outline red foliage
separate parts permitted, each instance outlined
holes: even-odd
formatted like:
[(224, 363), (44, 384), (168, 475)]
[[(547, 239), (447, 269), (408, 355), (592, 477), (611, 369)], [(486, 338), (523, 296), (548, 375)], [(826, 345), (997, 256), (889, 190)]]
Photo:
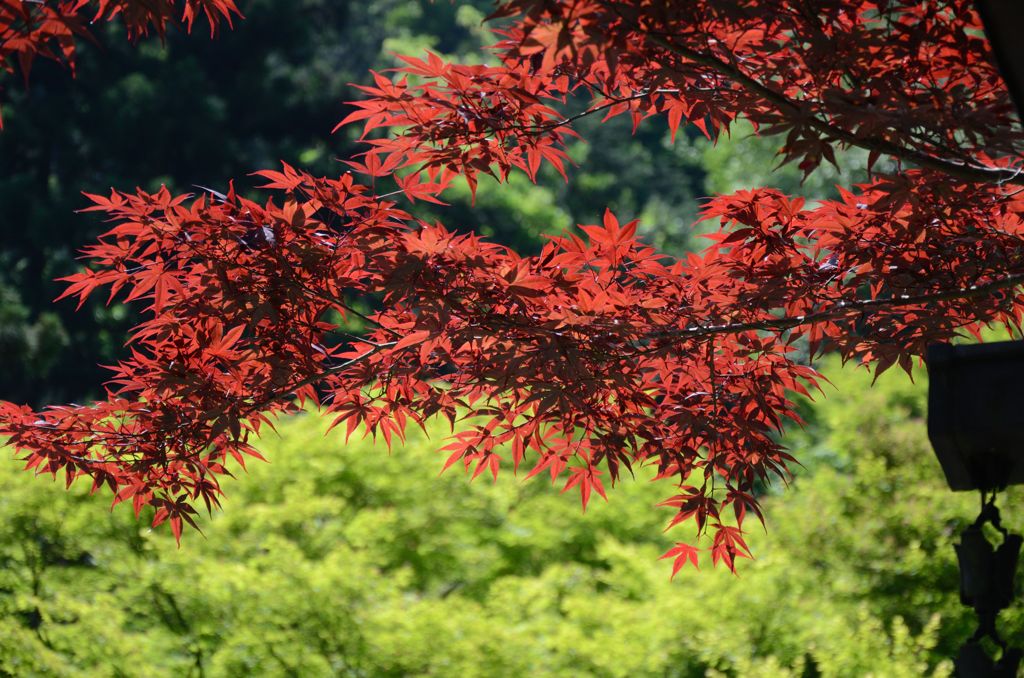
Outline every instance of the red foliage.
[(13, 73), (16, 61), (26, 81), (36, 56), (52, 59), (66, 64), (73, 70), (76, 38), (88, 38), (87, 24), (121, 17), (130, 40), (134, 40), (153, 31), (163, 39), (167, 27), (179, 14), (189, 32), (197, 16), (204, 15), (209, 23), (212, 35), (222, 20), (231, 24), (233, 14), (241, 17), (234, 0), (84, 0), (0, 0), (0, 70)]
[[(816, 386), (817, 372), (795, 356), (831, 351), (887, 369), (896, 363), (908, 371), (927, 345), (996, 322), (1018, 327), (1024, 305), (1024, 197), (1019, 196), (1021, 131), (968, 0), (831, 0), (813, 5), (772, 0), (505, 0), (496, 14), (510, 20), (496, 66), (467, 66), (410, 57), (396, 79), (379, 74), (343, 124), (362, 123), (369, 150), (351, 166), (374, 187), (393, 179), (398, 190), (382, 195), (350, 174), (322, 179), (290, 167), (260, 173), (272, 195), (261, 205), (234, 195), (172, 196), (166, 192), (89, 196), (115, 226), (84, 254), (91, 268), (70, 278), (66, 295), (83, 299), (97, 289), (145, 304), (147, 316), (129, 340), (130, 356), (116, 366), (104, 403), (33, 410), (0, 404), (0, 429), (37, 472), (90, 477), (136, 507), (156, 506), (154, 522), (193, 523), (194, 503), (218, 504), (218, 476), (257, 453), (249, 441), (273, 415), (314, 400), (350, 433), (362, 429), (389, 442), (433, 415), (469, 420), (443, 449), (474, 476), (522, 466), (580, 492), (583, 505), (638, 465), (652, 465), (674, 489), (670, 527), (688, 521), (711, 536), (711, 559), (733, 568), (736, 557), (748, 557), (742, 526), (749, 511), (761, 519), (754, 486), (785, 474), (790, 458), (778, 439), (786, 420), (797, 420), (792, 398)], [(637, 241), (635, 224), (606, 213), (603, 222), (551, 240), (538, 256), (526, 257), (477, 237), (413, 219), (397, 201), (438, 200), (456, 175), (474, 184), (482, 172), (502, 180), (516, 168), (535, 178), (542, 162), (563, 172), (573, 120), (591, 114), (666, 117), (672, 130), (691, 121), (713, 138), (743, 115), (769, 134), (785, 134), (782, 156), (810, 172), (837, 147), (863, 147), (895, 169), (815, 207), (767, 188), (711, 199), (703, 214), (723, 224), (706, 251), (676, 261)], [(377, 301), (364, 337), (347, 336), (339, 325), (359, 296)], [(679, 568), (698, 559), (695, 548), (682, 542), (667, 553)], [(566, 99), (592, 98), (585, 112), (569, 115)]]

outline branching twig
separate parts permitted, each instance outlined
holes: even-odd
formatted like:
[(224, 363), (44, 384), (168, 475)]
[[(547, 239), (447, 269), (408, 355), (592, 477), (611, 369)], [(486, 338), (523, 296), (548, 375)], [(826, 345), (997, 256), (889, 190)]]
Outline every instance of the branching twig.
[(1024, 284), (1024, 273), (1007, 276), (1002, 279), (964, 289), (958, 289), (914, 295), (900, 295), (891, 297), (839, 302), (828, 308), (816, 312), (795, 316), (787, 316), (753, 321), (692, 326), (681, 329), (663, 330), (654, 334), (651, 338), (667, 338), (685, 340), (723, 334), (733, 334), (749, 331), (783, 331), (840, 317), (853, 312), (877, 308), (912, 306), (927, 303), (984, 297), (1001, 290)]
[(676, 44), (660, 34), (635, 27), (645, 34), (651, 42), (684, 58), (713, 70), (762, 97), (784, 112), (799, 119), (817, 131), (845, 144), (889, 155), (910, 161), (922, 167), (941, 172), (963, 180), (1024, 185), (1024, 179), (1019, 170), (1008, 168), (992, 168), (976, 167), (937, 157), (881, 139), (861, 137), (820, 117), (809, 115), (802, 106), (750, 76), (732, 64), (720, 60), (710, 55)]

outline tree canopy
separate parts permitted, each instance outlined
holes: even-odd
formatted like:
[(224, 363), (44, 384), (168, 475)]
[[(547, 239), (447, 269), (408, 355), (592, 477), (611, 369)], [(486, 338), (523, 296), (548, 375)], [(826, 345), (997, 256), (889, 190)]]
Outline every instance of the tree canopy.
[[(106, 401), (42, 409), (0, 403), (0, 429), (34, 470), (109, 487), (117, 501), (154, 509), (154, 524), (168, 522), (177, 537), (197, 509), (219, 504), (221, 475), (259, 453), (253, 441), (275, 415), (314, 401), (350, 435), (363, 430), (390, 443), (436, 416), (465, 421), (445, 447), (451, 465), (496, 476), (503, 465), (563, 481), (583, 502), (645, 466), (670, 485), (671, 526), (686, 522), (710, 536), (710, 558), (729, 567), (746, 554), (744, 518), (762, 515), (756, 493), (794, 461), (778, 438), (787, 421), (800, 422), (795, 399), (819, 385), (812, 361), (826, 351), (875, 365), (877, 374), (896, 364), (909, 372), (927, 346), (997, 323), (1019, 328), (1023, 199), (1018, 195), (1021, 130), (970, 1), (821, 2), (814, 11), (780, 0), (677, 3), (664, 0), (504, 0), (493, 14), (502, 35), (487, 64), (452, 62), (434, 54), (402, 57), (397, 73), (376, 73), (338, 128), (360, 127), (365, 150), (342, 175), (319, 176), (290, 165), (259, 171), (265, 195), (255, 199), (231, 187), (177, 195), (166, 189), (91, 195), (92, 207), (114, 226), (84, 253), (90, 268), (67, 277), (66, 295), (84, 301), (98, 290), (143, 307), (126, 357), (114, 366)], [(636, 126), (661, 116), (674, 136), (685, 120), (713, 140), (742, 118), (764, 135), (784, 135), (780, 155), (807, 175), (848, 147), (866, 151), (870, 179), (813, 206), (770, 187), (713, 197), (700, 214), (721, 224), (707, 249), (677, 259), (638, 240), (638, 223), (605, 211), (599, 222), (550, 238), (538, 253), (526, 254), (441, 222), (436, 209), (420, 219), (422, 205), (442, 206), (459, 180), (475, 195), (483, 174), (508, 183), (516, 172), (538, 181), (544, 166), (570, 180), (568, 145), (582, 119), (624, 117)], [(676, 570), (699, 559), (690, 539), (668, 549)]]

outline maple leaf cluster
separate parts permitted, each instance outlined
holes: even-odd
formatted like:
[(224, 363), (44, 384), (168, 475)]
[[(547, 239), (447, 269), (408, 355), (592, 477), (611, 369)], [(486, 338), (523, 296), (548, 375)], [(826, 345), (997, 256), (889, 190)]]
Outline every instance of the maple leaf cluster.
[(233, 16), (241, 16), (234, 0), (83, 0), (0, 0), (0, 70), (12, 74), (17, 66), (27, 81), (33, 61), (38, 56), (63, 63), (73, 71), (76, 51), (76, 39), (91, 39), (86, 25), (120, 17), (131, 41), (146, 35), (152, 30), (162, 39), (166, 34), (168, 24), (179, 18), (190, 32), (196, 18), (201, 15), (209, 22), (212, 36), (222, 20), (230, 25)]
[[(367, 149), (341, 177), (317, 177), (290, 166), (258, 172), (269, 195), (261, 204), (234, 193), (172, 196), (165, 190), (89, 197), (115, 225), (83, 254), (90, 268), (68, 278), (67, 295), (83, 300), (96, 291), (144, 305), (145, 318), (128, 341), (129, 356), (114, 367), (106, 401), (43, 409), (0, 403), (0, 431), (36, 472), (88, 478), (136, 507), (155, 506), (154, 523), (195, 524), (196, 505), (218, 505), (220, 476), (257, 453), (252, 441), (274, 416), (314, 401), (343, 428), (393, 440), (434, 415), (464, 421), (444, 447), (449, 465), (496, 477), (503, 466), (559, 481), (585, 504), (642, 464), (655, 467), (658, 479), (672, 486), (670, 527), (687, 522), (709, 538), (711, 561), (731, 567), (749, 552), (742, 536), (762, 484), (787, 476), (792, 458), (779, 440), (786, 422), (799, 422), (794, 399), (817, 387), (820, 378), (809, 362), (828, 350), (884, 370), (896, 364), (909, 372), (928, 346), (997, 323), (1019, 329), (1024, 302), (1024, 197), (1020, 196), (1022, 132), (970, 1), (832, 0), (811, 5), (780, 0), (505, 0), (494, 14), (504, 25), (495, 65), (464, 65), (408, 56), (395, 74), (377, 74), (341, 125), (361, 124)], [(813, 206), (769, 188), (711, 198), (702, 215), (722, 224), (704, 251), (674, 260), (637, 240), (636, 224), (613, 216), (553, 239), (534, 257), (411, 215), (416, 201), (442, 202), (447, 187), (460, 176), (474, 188), (482, 173), (503, 181), (515, 170), (536, 178), (544, 163), (565, 174), (574, 121), (588, 115), (665, 118), (673, 134), (686, 121), (716, 139), (738, 116), (783, 139), (780, 155), (809, 172), (847, 146), (868, 149), (874, 178)], [(698, 561), (699, 545), (686, 540), (665, 554), (679, 568)], [(354, 317), (368, 329), (357, 337), (344, 330)], [(372, 300), (372, 312), (358, 312), (358, 300)]]

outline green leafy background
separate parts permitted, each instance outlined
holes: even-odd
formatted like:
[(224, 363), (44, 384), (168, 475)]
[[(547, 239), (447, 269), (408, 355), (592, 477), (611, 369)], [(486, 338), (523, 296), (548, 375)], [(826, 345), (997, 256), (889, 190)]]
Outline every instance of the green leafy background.
[[(827, 373), (840, 389), (809, 407), (810, 426), (790, 437), (805, 464), (788, 489), (774, 488), (765, 499), (767, 530), (750, 536), (756, 560), (742, 562), (737, 577), (720, 568), (684, 569), (673, 581), (660, 555), (670, 543), (661, 529), (668, 516), (654, 505), (666, 491), (643, 472), (582, 512), (575, 498), (543, 482), (502, 475), (497, 482), (469, 479), (454, 469), (438, 477), (443, 455), (435, 452), (446, 431), (433, 426), (390, 453), (368, 439), (346, 443), (338, 432), (325, 435), (326, 421), (312, 412), (286, 420), (262, 442), (270, 463), (252, 463), (244, 476), (226, 484), (226, 509), (203, 521), (204, 536), (188, 535), (179, 549), (167, 530), (151, 530), (122, 507), (106, 513), (107, 498), (30, 476), (11, 463), (0, 467), (0, 669), (10, 675), (129, 676), (405, 676), (949, 676), (954, 651), (974, 626), (960, 604), (953, 543), (976, 511), (975, 496), (949, 493), (925, 436), (925, 385), (889, 372), (871, 389), (868, 371), (830, 365)], [(1024, 617), (1013, 608), (1002, 617), (1009, 638), (1021, 639)], [(1013, 493), (1003, 514), (1010, 526), (1024, 522)]]

